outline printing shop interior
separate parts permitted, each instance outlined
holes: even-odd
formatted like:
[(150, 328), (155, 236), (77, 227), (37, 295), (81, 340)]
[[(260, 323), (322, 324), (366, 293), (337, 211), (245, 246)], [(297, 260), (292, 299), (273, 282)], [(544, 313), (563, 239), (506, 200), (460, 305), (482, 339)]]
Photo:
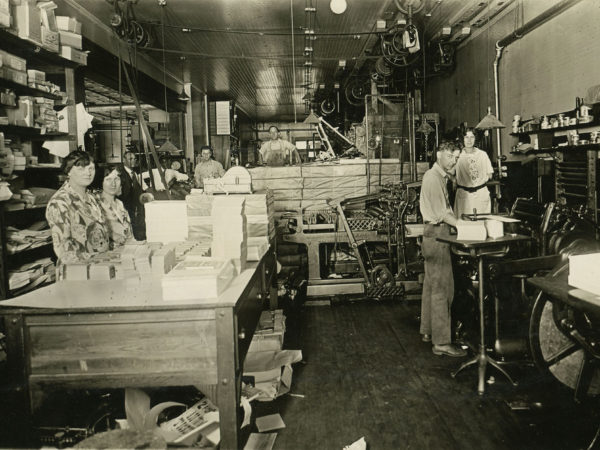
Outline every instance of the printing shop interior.
[(43, 448), (401, 449), (600, 449), (600, 57), (600, 2), (593, 0), (0, 0), (0, 448)]

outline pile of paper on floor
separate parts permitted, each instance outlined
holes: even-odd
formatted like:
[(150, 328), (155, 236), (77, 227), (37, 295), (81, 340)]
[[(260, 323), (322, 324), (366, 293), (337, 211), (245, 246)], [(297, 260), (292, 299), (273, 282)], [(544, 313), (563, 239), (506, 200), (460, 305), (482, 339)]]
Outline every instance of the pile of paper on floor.
[(192, 193), (186, 197), (188, 221), (188, 239), (203, 242), (210, 242), (212, 239), (212, 217), (211, 215), (214, 196), (196, 192), (196, 190), (192, 190)]
[(183, 241), (187, 240), (188, 236), (187, 205), (185, 201), (169, 200), (171, 201), (154, 201), (145, 204), (145, 211), (146, 233), (148, 242), (161, 242), (166, 243)]
[(245, 199), (241, 196), (216, 196), (213, 202), (212, 214), (213, 224), (213, 237), (211, 247), (211, 256), (217, 260), (233, 260), (239, 274), (245, 269), (247, 258), (247, 246), (246, 219), (244, 213), (244, 207)]
[(291, 385), (293, 371), (291, 365), (302, 360), (302, 354), (300, 350), (284, 350), (280, 351), (266, 351), (247, 353), (244, 365), (244, 376), (253, 378), (255, 383), (255, 387), (261, 391), (261, 395), (257, 399), (261, 401), (269, 401), (288, 392)]
[(600, 295), (600, 253), (592, 253), (594, 254), (578, 255), (569, 256), (569, 265), (568, 284), (573, 287), (584, 290), (596, 295)]
[(276, 351), (280, 351), (283, 345), (285, 329), (285, 322), (286, 318), (283, 313), (282, 309), (271, 311), (263, 311), (261, 315), (251, 343), (247, 352)]
[(204, 300), (214, 301), (230, 284), (232, 280), (236, 275), (235, 269), (231, 261), (227, 260), (218, 260), (210, 258), (200, 259), (193, 258), (179, 263), (167, 274), (162, 279), (162, 286), (163, 300), (168, 301), (191, 301), (200, 303)]

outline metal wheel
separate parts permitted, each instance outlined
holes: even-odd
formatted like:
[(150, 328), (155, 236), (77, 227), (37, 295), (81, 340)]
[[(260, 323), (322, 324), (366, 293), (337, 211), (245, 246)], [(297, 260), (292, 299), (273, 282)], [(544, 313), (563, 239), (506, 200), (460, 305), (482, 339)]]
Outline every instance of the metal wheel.
[(569, 334), (565, 325), (575, 320), (572, 310), (568, 308), (562, 302), (554, 301), (541, 291), (535, 302), (531, 316), (529, 332), (531, 353), (536, 366), (546, 375), (553, 378), (562, 384), (574, 390), (576, 398), (580, 400), (587, 395), (597, 395), (600, 391), (600, 377), (593, 361), (590, 360), (580, 343)]
[(393, 275), (387, 266), (380, 264), (373, 268), (371, 275), (373, 285), (380, 287), (390, 287), (394, 284), (395, 280)]

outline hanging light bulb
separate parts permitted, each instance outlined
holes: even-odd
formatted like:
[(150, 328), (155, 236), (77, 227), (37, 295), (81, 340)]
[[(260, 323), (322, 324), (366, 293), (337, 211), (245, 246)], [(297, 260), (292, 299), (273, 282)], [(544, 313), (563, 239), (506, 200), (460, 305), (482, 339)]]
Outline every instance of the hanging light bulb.
[(336, 14), (340, 14), (344, 13), (347, 8), (347, 1), (345, 0), (331, 0), (330, 4), (330, 8), (332, 12)]
[(181, 93), (179, 94), (178, 99), (181, 101), (186, 101), (186, 102), (190, 100), (190, 98), (186, 93), (184, 88), (182, 87)]

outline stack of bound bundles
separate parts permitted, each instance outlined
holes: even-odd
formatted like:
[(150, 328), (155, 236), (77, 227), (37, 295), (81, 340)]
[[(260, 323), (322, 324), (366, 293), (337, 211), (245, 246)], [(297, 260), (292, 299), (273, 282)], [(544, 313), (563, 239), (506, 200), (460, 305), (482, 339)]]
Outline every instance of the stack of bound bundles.
[(188, 239), (203, 242), (208, 242), (212, 241), (212, 235), (213, 229), (211, 212), (214, 196), (192, 191), (190, 195), (186, 196), (188, 223)]
[(265, 192), (245, 195), (245, 213), (247, 222), (246, 229), (248, 238), (247, 247), (247, 261), (259, 261), (268, 249), (272, 240), (275, 236), (274, 202), (272, 191), (266, 190)]
[(244, 209), (245, 200), (243, 196), (231, 196), (215, 196), (212, 208), (213, 237), (211, 248), (211, 256), (216, 260), (232, 260), (239, 274), (245, 269), (247, 258), (247, 244), (246, 221)]
[(187, 207), (185, 201), (154, 201), (145, 204), (145, 215), (147, 242), (162, 242), (164, 243), (186, 241), (188, 237), (188, 230)]
[(163, 299), (166, 301), (189, 301), (200, 302), (203, 300), (211, 300), (217, 298), (229, 285), (236, 274), (231, 261), (215, 260), (210, 258), (206, 258), (202, 260), (196, 259), (185, 260), (179, 263), (167, 274), (162, 279), (162, 285)]

